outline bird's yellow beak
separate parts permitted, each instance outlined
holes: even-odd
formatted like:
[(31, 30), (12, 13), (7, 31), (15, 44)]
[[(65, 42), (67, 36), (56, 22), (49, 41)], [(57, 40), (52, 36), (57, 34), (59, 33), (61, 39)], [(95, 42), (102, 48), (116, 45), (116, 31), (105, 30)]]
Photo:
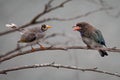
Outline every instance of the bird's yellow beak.
[(46, 25), (47, 28), (52, 28), (52, 26)]

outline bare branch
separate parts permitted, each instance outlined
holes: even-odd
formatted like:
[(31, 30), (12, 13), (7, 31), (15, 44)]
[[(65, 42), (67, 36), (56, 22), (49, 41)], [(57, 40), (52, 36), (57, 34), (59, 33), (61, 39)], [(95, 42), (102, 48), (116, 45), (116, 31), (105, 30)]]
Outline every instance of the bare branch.
[[(8, 31), (7, 33), (11, 32), (12, 31), (12, 32), (20, 29), (20, 28), (23, 28), (34, 24), (40, 24), (40, 23), (46, 22), (46, 21), (52, 21), (52, 20), (56, 20), (56, 21), (69, 21), (69, 20), (75, 20), (75, 19), (81, 18), (87, 16), (96, 12), (102, 11), (107, 9), (113, 9), (110, 7), (109, 8), (99, 8), (100, 9), (94, 10), (94, 11), (91, 11), (84, 14), (83, 15), (79, 15), (71, 18), (67, 18), (66, 20), (65, 18), (62, 19), (62, 18), (47, 18), (39, 21), (35, 21), (35, 23), (28, 23), (16, 29), (10, 30), (10, 31)], [(6, 56), (17, 51), (18, 50), (18, 48), (15, 49), (9, 52), (8, 52), (5, 54), (4, 55), (0, 55), (0, 57)], [(51, 0), (46, 5), (48, 4), (49, 6), (50, 4), (53, 0)], [(24, 47), (22, 47), (20, 49), (24, 48), (25, 46)], [(52, 36), (57, 34), (54, 34)], [(63, 4), (64, 2), (62, 4)], [(6, 32), (5, 32), (6, 33)], [(3, 34), (4, 34), (4, 33)], [(27, 47), (27, 46), (26, 46)]]
[(2, 32), (0, 32), (0, 36), (2, 36), (16, 31), (22, 28), (29, 27), (27, 26), (33, 25), (35, 24), (25, 23), (27, 24), (23, 25), (16, 29), (4, 31)]
[(46, 10), (44, 13), (44, 11), (40, 13), (31, 20), (30, 22), (23, 25), (18, 28), (13, 30), (9, 30), (2, 32), (0, 32), (0, 36), (10, 33), (15, 32), (15, 31), (20, 29), (23, 28), (37, 24), (39, 24), (49, 21), (55, 21), (53, 20), (60, 21), (66, 21), (78, 19), (84, 17), (85, 17), (92, 14), (100, 11), (109, 10), (114, 9), (112, 7), (104, 8), (99, 8), (99, 9), (88, 12), (82, 15), (80, 15), (70, 18), (65, 18), (67, 19), (63, 18), (48, 18), (37, 21), (37, 19), (44, 15), (45, 14), (52, 11), (61, 7), (66, 3), (69, 1), (70, 1), (72, 0), (67, 0), (63, 2), (59, 5), (49, 9), (49, 11), (48, 9), (46, 13)]
[[(24, 48), (28, 46), (30, 46), (30, 44), (26, 44), (28, 45), (22, 46), (16, 47), (16, 48), (10, 51), (9, 51), (6, 53), (2, 55), (0, 55), (0, 58), (7, 56), (11, 54)], [(17, 45), (19, 45), (18, 43)]]
[[(114, 9), (112, 7), (108, 7), (108, 8), (100, 8), (96, 10), (90, 11), (82, 15), (78, 15), (79, 16), (73, 17), (73, 18), (68, 18), (68, 19), (63, 20), (64, 22), (65, 20), (75, 20), (75, 19), (78, 19), (83, 17), (85, 17), (94, 13), (96, 13), (96, 12), (105, 11), (105, 10), (111, 10), (111, 9)], [(61, 21), (62, 21), (62, 20)]]
[(52, 7), (51, 3), (55, 0), (49, 0), (49, 1), (46, 5), (45, 3), (44, 12), (45, 12)]
[(49, 0), (48, 5), (52, 5), (50, 4), (55, 0)]
[[(22, 28), (29, 27), (27, 26), (38, 24), (34, 22), (38, 21), (37, 20), (37, 19), (46, 14), (59, 8), (63, 7), (64, 5), (65, 4), (70, 1), (72, 0), (67, 0), (58, 5), (54, 7), (50, 8), (46, 11), (42, 10), (44, 11), (40, 13), (33, 18), (30, 22), (25, 24), (21, 26), (19, 26), (19, 28), (13, 30), (9, 30), (1, 32), (0, 31), (0, 36), (2, 36), (16, 31), (17, 30), (18, 30)], [(52, 2), (52, 0), (50, 0), (48, 3), (49, 6)], [(42, 23), (46, 21), (41, 21), (38, 23)]]
[(47, 7), (51, 4), (52, 1), (50, 1), (46, 4), (44, 9), (43, 12), (42, 12), (34, 17), (31, 21), (30, 23), (35, 23), (37, 20), (38, 19), (42, 16), (50, 12), (59, 8), (63, 7), (64, 5), (65, 4), (70, 1), (72, 0), (67, 0), (58, 5), (54, 7), (50, 8)]
[[(0, 32), (0, 36), (10, 33), (14, 32), (22, 28), (23, 28), (33, 25), (43, 23), (49, 21), (67, 21), (74, 20), (80, 18), (85, 17), (92, 14), (100, 11), (109, 10), (114, 9), (111, 7), (105, 7), (103, 3), (103, 0), (100, 0), (102, 5), (103, 5), (103, 7), (96, 10), (91, 11), (86, 13), (82, 15), (78, 15), (74, 17), (68, 18), (59, 18), (55, 17), (51, 18), (40, 19), (41, 17), (50, 12), (60, 8), (64, 7), (64, 5), (70, 1), (72, 0), (66, 0), (55, 6), (53, 6), (51, 5), (54, 0), (49, 0), (48, 3), (45, 4), (44, 9), (41, 13), (37, 14), (31, 21), (23, 25), (18, 28), (15, 29), (2, 32)], [(13, 50), (10, 51), (0, 56), (0, 63), (1, 63), (8, 60), (12, 59), (19, 56), (32, 53), (39, 51), (54, 50), (66, 50), (64, 51), (71, 49), (78, 49), (93, 50), (103, 50), (111, 52), (119, 52), (120, 54), (120, 49), (112, 48), (92, 48), (92, 49), (87, 47), (79, 46), (75, 46), (59, 47), (55, 47), (55, 45), (53, 45), (49, 47), (45, 47), (45, 49), (43, 50), (39, 48), (35, 48), (35, 51), (33, 52), (31, 50), (27, 50), (19, 52), (20, 49), (30, 46), (32, 44), (26, 44), (28, 45), (18, 47)], [(115, 73), (112, 73), (104, 71), (98, 70), (97, 68), (85, 69), (78, 67), (74, 66), (64, 65), (52, 63), (45, 63), (47, 64), (42, 64), (28, 65), (17, 67), (10, 68), (2, 70), (0, 70), (0, 74), (7, 74), (8, 72), (15, 71), (19, 70), (32, 68), (47, 67), (62, 68), (76, 70), (84, 71), (88, 71), (100, 73), (111, 75), (115, 76), (120, 77), (120, 75)], [(47, 39), (55, 36), (59, 34), (53, 34), (48, 36), (44, 39)], [(59, 35), (63, 35), (65, 34), (61, 34)]]
[(0, 74), (7, 74), (8, 72), (21, 70), (26, 69), (35, 68), (48, 67), (59, 68), (57, 69), (61, 68), (75, 70), (79, 70), (85, 72), (85, 71), (89, 71), (94, 72), (101, 73), (114, 76), (119, 77), (120, 77), (120, 75), (118, 74), (105, 71), (99, 70), (96, 68), (86, 69), (79, 67), (74, 66), (64, 65), (52, 63), (43, 63), (45, 64), (41, 64), (27, 65), (19, 67), (17, 67), (6, 69), (0, 71)]
[(120, 54), (120, 49), (112, 48), (91, 48), (80, 46), (68, 46), (64, 48), (62, 47), (55, 47), (51, 46), (53, 47), (49, 46), (51, 47), (46, 47), (44, 48), (46, 49), (42, 50), (39, 48), (35, 48), (35, 51), (33, 52), (31, 50), (27, 50), (20, 53), (20, 52), (14, 54), (8, 55), (4, 57), (1, 57), (0, 59), (0, 63), (11, 59), (18, 56), (28, 54), (33, 53), (39, 51), (52, 50), (66, 50), (64, 51), (71, 49), (79, 49), (92, 50), (103, 50), (111, 52), (119, 52)]
[(54, 21), (68, 21), (78, 19), (84, 17), (86, 17), (97, 12), (108, 10), (114, 9), (111, 7), (107, 7), (109, 8), (100, 8), (96, 10), (90, 11), (84, 14), (73, 17), (69, 18), (60, 18), (56, 17), (52, 18), (47, 18), (37, 21), (34, 22), (34, 24), (45, 23), (43, 22)]
[[(17, 47), (16, 48), (12, 50), (7, 52), (8, 53), (2, 54), (1, 53), (0, 58), (3, 57), (13, 54), (13, 53), (18, 51), (26, 47), (36, 44), (37, 43), (33, 43), (29, 44), (31, 43), (24, 45), (26, 46), (20, 46), (17, 42)], [(56, 36), (65, 36), (65, 33), (53, 33), (43, 38), (42, 41), (45, 41), (47, 39), (52, 38)], [(48, 44), (48, 43), (51, 44), (49, 42), (45, 42)], [(54, 44), (54, 45), (58, 45), (56, 44), (58, 43)], [(53, 45), (52, 43), (51, 45)]]

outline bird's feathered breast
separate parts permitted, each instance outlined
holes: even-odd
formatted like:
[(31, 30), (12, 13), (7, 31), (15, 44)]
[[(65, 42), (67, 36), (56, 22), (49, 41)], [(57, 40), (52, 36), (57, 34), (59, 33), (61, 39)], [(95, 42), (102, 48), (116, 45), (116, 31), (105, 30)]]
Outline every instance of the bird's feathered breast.
[(93, 31), (94, 33), (95, 28), (89, 25), (85, 27), (80, 31), (82, 37), (85, 37), (90, 38), (92, 33)]

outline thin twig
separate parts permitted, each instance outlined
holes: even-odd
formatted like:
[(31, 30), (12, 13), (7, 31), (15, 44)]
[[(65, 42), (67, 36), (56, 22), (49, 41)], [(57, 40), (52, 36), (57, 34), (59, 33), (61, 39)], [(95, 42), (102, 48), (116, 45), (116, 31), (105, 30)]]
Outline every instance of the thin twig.
[(16, 47), (16, 48), (10, 51), (9, 51), (6, 53), (2, 55), (0, 55), (0, 58), (7, 56), (11, 54), (24, 48), (28, 46), (30, 46), (30, 44), (26, 44), (28, 45), (22, 46)]
[(72, 0), (67, 0), (58, 5), (49, 9), (45, 12), (44, 11), (35, 16), (30, 22), (25, 24), (21, 26), (20, 25), (18, 29), (3, 31), (4, 32), (0, 32), (0, 36), (5, 35), (9, 33), (15, 32), (16, 30), (30, 26), (43, 23), (49, 21), (55, 21), (53, 20), (60, 21), (66, 21), (78, 19), (84, 17), (85, 17), (92, 14), (100, 11), (109, 10), (114, 9), (112, 7), (104, 8), (99, 8), (99, 9), (88, 12), (82, 15), (80, 15), (70, 18), (65, 18), (67, 19), (63, 18), (58, 18), (56, 17), (52, 18), (48, 18), (42, 19), (38, 21), (37, 19), (46, 14), (61, 7), (63, 7), (64, 4)]
[[(41, 20), (44, 21), (49, 21), (53, 20), (60, 21), (68, 21), (78, 19), (84, 17), (85, 17), (94, 13), (107, 10), (111, 10), (113, 8), (111, 7), (107, 8), (101, 8), (91, 11), (88, 12), (84, 14), (73, 17), (69, 18), (56, 18), (58, 17), (54, 18), (48, 18)], [(36, 23), (42, 22), (40, 21), (36, 21)]]
[[(20, 46), (18, 43), (16, 48), (12, 50), (7, 52), (8, 53), (2, 54), (0, 56), (0, 58), (3, 57), (7, 56), (14, 53), (15, 52), (16, 52), (24, 48), (35, 44), (36, 43), (31, 43), (27, 44), (24, 46)], [(42, 41), (44, 41), (49, 38), (52, 38), (56, 36), (65, 36), (66, 37), (64, 33), (53, 33), (43, 38)], [(56, 44), (57, 46), (57, 43)]]
[(11, 59), (18, 56), (28, 54), (33, 53), (39, 51), (52, 50), (66, 50), (64, 51), (71, 49), (79, 49), (92, 50), (103, 50), (111, 52), (119, 52), (120, 54), (120, 49), (112, 48), (91, 48), (80, 46), (69, 46), (65, 47), (64, 48), (62, 47), (45, 47), (45, 49), (43, 50), (39, 48), (35, 48), (35, 51), (33, 52), (31, 50), (27, 50), (20, 53), (20, 52), (13, 54), (3, 57), (0, 58), (0, 62), (3, 62)]
[(99, 9), (88, 12), (82, 15), (74, 16), (76, 17), (66, 18), (60, 18), (56, 17), (52, 18), (46, 18), (42, 20), (34, 22), (36, 23), (34, 24), (37, 24), (48, 21), (68, 21), (78, 19), (84, 17), (85, 17), (94, 13), (106, 10), (111, 10), (113, 8), (110, 7), (108, 8), (99, 8)]
[[(48, 9), (48, 5), (49, 6), (51, 2), (48, 2), (48, 4), (46, 4), (44, 9), (43, 12), (42, 12), (34, 17), (31, 21), (31, 23), (35, 23), (37, 20), (38, 19), (42, 16), (50, 12), (55, 10), (64, 6), (64, 4), (65, 4), (70, 1), (72, 0), (67, 0), (58, 5), (54, 7)], [(46, 8), (46, 6), (47, 6), (47, 7)]]
[(75, 70), (79, 70), (85, 72), (85, 71), (89, 71), (94, 72), (101, 73), (114, 76), (119, 77), (120, 77), (120, 75), (116, 73), (113, 73), (105, 71), (99, 70), (96, 68), (85, 69), (83, 68), (74, 66), (64, 65), (52, 63), (43, 63), (45, 64), (41, 64), (27, 65), (19, 67), (12, 67), (14, 68), (5, 69), (0, 71), (0, 74), (7, 74), (8, 72), (21, 70), (25, 69), (36, 68), (47, 67), (51, 67), (59, 69), (60, 68), (68, 69)]
[(1, 32), (0, 31), (0, 36), (2, 36), (16, 31), (22, 28), (29, 27), (27, 26), (33, 25), (35, 24), (27, 23), (23, 25), (16, 29), (9, 30)]
[[(67, 0), (65, 1), (64, 1), (56, 6), (54, 7), (49, 8), (47, 11), (43, 10), (43, 12), (42, 12), (37, 15), (29, 22), (21, 26), (19, 26), (19, 28), (13, 30), (9, 30), (1, 32), (0, 31), (0, 36), (2, 36), (16, 31), (19, 29), (27, 27), (33, 25), (38, 24), (34, 22), (38, 21), (37, 20), (37, 19), (46, 14), (59, 8), (63, 7), (67, 2), (71, 1), (72, 0)], [(46, 21), (40, 21), (39, 24), (44, 22)], [(48, 4), (49, 6), (51, 2), (49, 2)]]

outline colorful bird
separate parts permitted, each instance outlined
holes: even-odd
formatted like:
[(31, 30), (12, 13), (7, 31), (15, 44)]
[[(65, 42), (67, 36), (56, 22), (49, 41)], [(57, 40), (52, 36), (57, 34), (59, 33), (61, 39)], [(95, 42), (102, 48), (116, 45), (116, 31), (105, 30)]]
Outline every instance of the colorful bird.
[[(81, 23), (77, 23), (73, 28), (74, 31), (79, 31), (81, 35), (83, 42), (88, 46), (86, 47), (93, 48), (100, 48), (104, 46), (106, 47), (105, 41), (100, 30), (97, 29), (91, 25), (86, 22), (79, 22)], [(108, 56), (107, 52), (104, 50), (99, 50), (99, 52), (101, 56), (101, 57)]]
[[(50, 28), (52, 27), (44, 24), (43, 25), (38, 27), (29, 28), (23, 29), (25, 28), (19, 29), (17, 30), (21, 33), (21, 37), (19, 41), (17, 42), (20, 43), (29, 43), (36, 42), (40, 47), (42, 49), (46, 49), (40, 44), (39, 44), (39, 40), (43, 38), (45, 36), (45, 32)], [(14, 24), (8, 24), (5, 26), (12, 28), (13, 29), (17, 29), (17, 26)], [(35, 50), (32, 46), (31, 44), (32, 51), (36, 51)]]

